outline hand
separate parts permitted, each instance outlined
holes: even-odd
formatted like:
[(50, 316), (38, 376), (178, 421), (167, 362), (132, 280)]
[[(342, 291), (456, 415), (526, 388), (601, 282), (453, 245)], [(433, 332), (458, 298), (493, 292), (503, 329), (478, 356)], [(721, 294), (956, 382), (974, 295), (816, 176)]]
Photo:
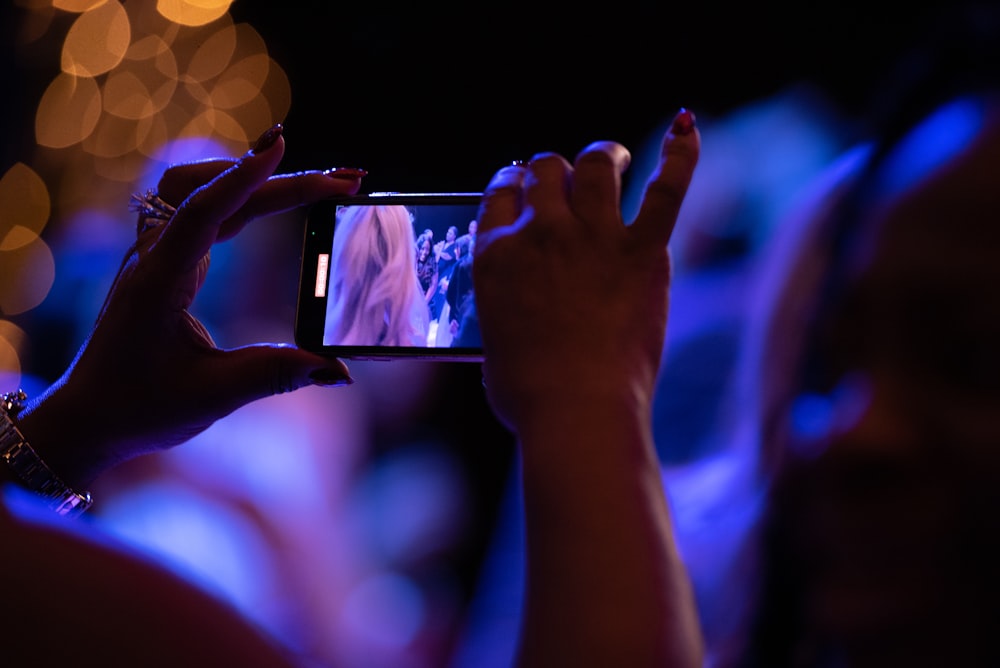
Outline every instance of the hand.
[(700, 137), (689, 112), (681, 111), (663, 140), (660, 162), (648, 182), (639, 213), (631, 225), (624, 225), (620, 208), (621, 175), (630, 163), (630, 153), (617, 142), (596, 142), (580, 152), (573, 166), (556, 154), (538, 154), (527, 165), (501, 168), (487, 187), (480, 212), (473, 273), (485, 352), (484, 379), (491, 402), (499, 417), (515, 428), (531, 411), (544, 410), (555, 400), (571, 400), (576, 396), (603, 396), (610, 388), (631, 390), (640, 401), (650, 400), (660, 364), (666, 325), (671, 268), (667, 245), (699, 155)]
[(231, 350), (218, 349), (204, 326), (189, 311), (208, 270), (210, 246), (236, 234), (251, 220), (336, 195), (357, 193), (364, 171), (351, 169), (272, 176), (284, 153), (280, 124), (263, 135), (255, 147), (241, 158), (203, 161), (168, 168), (158, 184), (158, 196), (177, 211), (162, 224), (148, 227), (127, 254), (89, 338), (63, 378), (29, 405), (20, 420), (22, 431), (49, 466), (73, 486), (84, 486), (106, 468), (145, 452), (175, 446), (203, 431), (217, 420), (252, 400), (313, 384), (330, 385), (351, 383), (348, 368), (339, 360), (320, 357), (290, 345), (262, 343)]
[(527, 562), (524, 613), (517, 665), (703, 665), (703, 648), (693, 594), (673, 534), (652, 432), (651, 405), (665, 337), (671, 267), (667, 245), (699, 155), (700, 139), (691, 114), (682, 110), (663, 140), (660, 162), (647, 183), (638, 216), (627, 226), (620, 211), (621, 175), (631, 161), (627, 149), (614, 142), (596, 142), (582, 151), (572, 165), (556, 154), (537, 154), (528, 165), (500, 169), (484, 192), (472, 269), (484, 351), (484, 384), (495, 414), (515, 432), (520, 445)]

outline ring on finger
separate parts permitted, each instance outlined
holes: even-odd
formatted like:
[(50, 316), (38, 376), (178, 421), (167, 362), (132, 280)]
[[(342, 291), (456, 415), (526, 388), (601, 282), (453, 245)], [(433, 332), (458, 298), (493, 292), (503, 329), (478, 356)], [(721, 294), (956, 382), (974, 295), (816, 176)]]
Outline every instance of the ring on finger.
[(142, 195), (135, 193), (130, 195), (129, 209), (138, 213), (136, 234), (140, 236), (148, 230), (164, 225), (176, 212), (175, 208), (160, 197), (155, 189), (150, 188)]

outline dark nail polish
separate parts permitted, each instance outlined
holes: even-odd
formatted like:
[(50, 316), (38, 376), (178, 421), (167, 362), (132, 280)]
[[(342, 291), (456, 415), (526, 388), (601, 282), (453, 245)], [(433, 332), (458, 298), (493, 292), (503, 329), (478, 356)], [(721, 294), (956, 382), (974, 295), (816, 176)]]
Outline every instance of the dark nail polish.
[(335, 167), (324, 172), (324, 175), (331, 178), (350, 180), (359, 179), (364, 177), (368, 174), (367, 170), (361, 168), (347, 167)]
[(332, 369), (323, 367), (312, 371), (309, 375), (310, 380), (314, 385), (327, 386), (342, 386), (351, 384), (355, 381), (349, 375), (345, 376), (342, 372)]
[(694, 131), (696, 124), (696, 120), (694, 114), (685, 108), (681, 108), (674, 120), (671, 129), (674, 134), (681, 135), (687, 135)]
[(264, 152), (275, 144), (278, 138), (282, 135), (283, 129), (282, 124), (278, 123), (273, 126), (263, 133), (257, 140), (252, 149), (252, 153), (257, 154)]

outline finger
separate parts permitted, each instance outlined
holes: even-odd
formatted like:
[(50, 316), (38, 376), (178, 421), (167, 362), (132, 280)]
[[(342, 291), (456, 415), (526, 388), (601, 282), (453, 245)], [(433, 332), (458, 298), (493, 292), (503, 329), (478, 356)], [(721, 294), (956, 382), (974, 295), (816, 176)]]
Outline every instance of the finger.
[(222, 223), (217, 240), (221, 241), (231, 238), (253, 219), (286, 211), (330, 197), (356, 194), (360, 188), (362, 178), (368, 173), (364, 170), (353, 168), (338, 168), (326, 171), (310, 171), (293, 174), (273, 175), (259, 188), (253, 192), (248, 200), (237, 212)]
[(260, 398), (293, 391), (309, 385), (334, 386), (348, 385), (354, 382), (347, 365), (341, 359), (319, 356), (288, 344), (256, 344), (248, 346), (219, 352), (212, 360), (212, 372), (210, 378), (204, 379), (210, 396), (227, 397), (231, 404), (225, 408), (233, 410)]
[(179, 206), (193, 191), (202, 186), (236, 163), (236, 159), (228, 158), (216, 158), (196, 162), (184, 163), (169, 167), (163, 174), (157, 186), (157, 192), (163, 200), (175, 207)]
[(646, 185), (638, 213), (631, 228), (642, 242), (665, 244), (669, 241), (681, 206), (700, 154), (700, 135), (695, 124), (695, 117), (690, 111), (682, 109), (675, 118), (662, 143), (660, 161)]
[(524, 185), (526, 205), (539, 213), (539, 218), (546, 220), (563, 220), (569, 212), (569, 203), (568, 198), (573, 168), (562, 156), (554, 153), (543, 153), (535, 155), (529, 163)]
[(192, 269), (209, 250), (217, 238), (221, 224), (243, 206), (254, 191), (272, 175), (283, 155), (284, 147), (280, 125), (276, 125), (261, 137), (253, 149), (206, 184), (195, 190), (179, 207), (158, 241), (150, 250), (148, 256), (155, 264), (154, 271), (175, 275)]
[[(181, 163), (168, 167), (159, 180), (156, 187), (149, 190), (144, 198), (135, 194), (129, 208), (138, 212), (137, 229), (138, 244), (136, 250), (143, 255), (156, 243), (163, 232), (167, 222), (176, 211), (177, 207), (194, 191), (203, 186), (235, 163), (236, 159), (226, 158), (216, 158), (195, 162)], [(162, 215), (156, 213), (151, 214), (141, 208), (136, 208), (136, 203), (159, 210)], [(164, 210), (157, 202), (164, 203), (169, 211)]]
[(631, 162), (631, 155), (625, 147), (616, 142), (602, 141), (590, 144), (578, 155), (575, 163), (573, 181), (571, 188), (571, 205), (577, 216), (587, 224), (597, 224), (610, 220), (621, 224), (620, 194), (621, 190), (621, 176)]
[(499, 232), (505, 232), (520, 215), (523, 205), (523, 183), (526, 169), (519, 163), (504, 167), (497, 171), (485, 189), (477, 215), (478, 226), (474, 254), (478, 255), (484, 251)]

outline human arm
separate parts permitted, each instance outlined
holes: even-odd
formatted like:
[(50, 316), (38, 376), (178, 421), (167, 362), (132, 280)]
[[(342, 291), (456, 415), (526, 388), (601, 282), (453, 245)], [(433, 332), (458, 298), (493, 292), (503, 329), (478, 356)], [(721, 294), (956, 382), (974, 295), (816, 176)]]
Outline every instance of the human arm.
[(239, 666), (243, 668), (303, 668), (304, 663), (228, 603), (133, 548), (89, 528), (88, 524), (59, 517), (34, 501), (29, 492), (0, 485), (0, 531), (4, 537), (0, 557), (0, 570), (17, 575), (8, 579), (0, 612), (0, 665), (60, 668), (78, 664), (100, 666)]
[[(327, 197), (357, 192), (364, 171), (351, 169), (273, 175), (284, 148), (278, 127), (239, 160), (219, 159), (168, 168), (157, 187), (167, 204), (163, 219), (147, 217), (135, 245), (129, 250), (86, 342), (66, 373), (17, 417), (18, 429), (52, 471), (80, 493), (96, 476), (120, 461), (183, 442), (237, 408), (260, 397), (309, 385), (340, 385), (351, 381), (348, 371), (341, 361), (316, 356), (289, 345), (263, 343), (230, 350), (221, 349), (189, 311), (209, 266), (208, 251), (214, 243), (232, 237), (251, 220)], [(0, 614), (0, 664), (62, 667), (82, 660), (91, 665), (188, 665), (284, 668), (296, 665), (296, 657), (228, 602), (92, 527), (85, 517), (71, 521), (57, 516), (17, 485), (2, 485), (0, 503), (0, 570), (18, 575), (6, 590)], [(0, 482), (21, 483), (0, 461)]]
[(519, 667), (563, 665), (701, 666), (702, 642), (689, 580), (675, 542), (651, 431), (651, 403), (665, 338), (671, 268), (667, 245), (701, 147), (691, 114), (682, 111), (664, 138), (660, 163), (651, 175), (636, 220), (626, 227), (620, 209), (621, 174), (631, 160), (625, 147), (609, 142), (594, 143), (578, 155), (573, 166), (556, 154), (539, 154), (527, 165), (501, 169), (486, 189), (481, 210), (473, 271), (485, 356), (483, 371), (489, 400), (498, 417), (516, 434), (521, 445), (526, 523), (527, 575), (525, 611), (518, 651)]
[[(42, 395), (32, 398), (18, 420), (19, 428), (43, 460), (71, 487), (79, 492), (109, 467), (146, 452), (172, 447), (203, 431), (218, 419), (252, 400), (312, 384), (342, 384), (351, 380), (347, 368), (339, 360), (320, 357), (289, 345), (264, 343), (228, 350), (220, 349), (189, 309), (206, 276), (212, 244), (232, 237), (252, 219), (296, 207), (324, 197), (357, 192), (363, 172), (355, 170), (312, 171), (286, 175), (273, 175), (285, 148), (279, 125), (239, 160), (219, 159), (168, 168), (158, 185), (159, 196), (176, 209), (176, 214), (141, 233), (127, 254), (88, 339), (64, 375)], [(13, 480), (4, 466), (0, 475)]]

